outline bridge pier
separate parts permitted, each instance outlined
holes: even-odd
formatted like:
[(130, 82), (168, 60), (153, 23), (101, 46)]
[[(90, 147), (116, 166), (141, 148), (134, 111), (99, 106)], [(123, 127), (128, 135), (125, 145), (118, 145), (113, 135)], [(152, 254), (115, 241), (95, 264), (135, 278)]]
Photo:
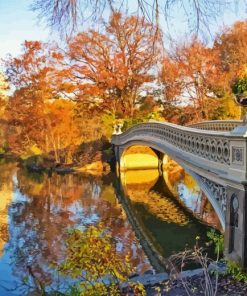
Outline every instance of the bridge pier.
[(118, 146), (114, 145), (114, 150), (116, 162), (116, 171), (119, 177), (120, 175), (121, 165), (120, 163), (121, 157), (124, 151), (124, 150), (125, 149), (120, 146)]
[(164, 153), (155, 149), (152, 148), (153, 152), (154, 151), (158, 158), (158, 169), (161, 176), (163, 169), (163, 163)]
[(227, 205), (226, 218), (225, 241), (225, 256), (229, 259), (236, 262), (243, 268), (247, 268), (247, 185), (243, 185), (239, 188), (235, 188), (231, 186), (227, 186)]
[(120, 163), (121, 157), (124, 151), (124, 150), (125, 149), (120, 146), (118, 146), (114, 145), (114, 150), (116, 161), (119, 165), (120, 167)]

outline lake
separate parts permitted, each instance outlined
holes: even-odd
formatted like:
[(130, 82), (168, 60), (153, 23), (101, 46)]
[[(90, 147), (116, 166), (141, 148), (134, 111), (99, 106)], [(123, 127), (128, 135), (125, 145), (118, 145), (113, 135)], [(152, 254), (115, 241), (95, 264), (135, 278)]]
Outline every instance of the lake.
[(163, 271), (164, 267), (159, 257), (167, 258), (175, 252), (182, 251), (187, 246), (192, 247), (195, 243), (195, 237), (199, 234), (201, 245), (207, 241), (207, 231), (212, 227), (220, 229), (220, 223), (211, 205), (194, 180), (180, 167), (173, 162), (161, 172), (157, 170), (144, 170), (121, 172), (118, 176), (114, 173), (104, 176), (97, 176), (81, 174), (74, 174), (60, 175), (55, 173), (50, 175), (34, 173), (20, 167), (14, 162), (2, 160), (0, 164), (0, 296), (27, 295), (32, 291), (33, 283), (27, 280), (31, 272), (40, 283), (55, 289), (62, 289), (70, 283), (69, 279), (64, 281), (58, 276), (53, 266), (63, 261), (66, 254), (66, 239), (69, 230), (75, 228), (85, 230), (88, 226), (102, 222), (112, 233), (117, 251), (123, 256), (130, 254), (132, 264), (136, 267), (136, 271), (141, 274), (148, 270)]

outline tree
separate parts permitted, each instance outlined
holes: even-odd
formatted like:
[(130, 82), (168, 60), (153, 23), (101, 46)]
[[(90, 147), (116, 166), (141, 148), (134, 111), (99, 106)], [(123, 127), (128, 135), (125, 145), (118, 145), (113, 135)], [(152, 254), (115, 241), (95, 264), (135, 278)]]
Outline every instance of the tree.
[(75, 103), (65, 99), (63, 93), (66, 87), (65, 74), (61, 62), (62, 57), (52, 46), (36, 41), (26, 41), (23, 46), (23, 53), (17, 58), (10, 57), (6, 62), (6, 72), (12, 85), (15, 89), (7, 105), (6, 111), (9, 128), (7, 135), (8, 142), (11, 150), (19, 156), (26, 158), (34, 154), (47, 154), (54, 155), (54, 158), (57, 163), (71, 163), (75, 147), (81, 143), (81, 133), (75, 120)]
[(46, 145), (45, 151), (48, 153), (52, 151), (54, 153), (55, 159), (57, 163), (62, 163), (69, 164), (73, 163), (73, 157), (77, 147), (81, 144), (82, 140), (82, 134), (77, 123), (75, 116), (75, 103), (64, 99), (59, 99), (52, 102), (46, 103), (45, 106), (46, 134), (45, 132), (46, 141)]
[(8, 95), (9, 85), (6, 77), (0, 72), (0, 119), (0, 153), (6, 152), (6, 131), (7, 129), (5, 112), (6, 106), (8, 102)]
[(154, 45), (152, 41), (156, 36), (156, 30), (154, 26), (143, 19), (134, 16), (126, 17), (119, 13), (114, 13), (111, 17), (108, 24), (104, 25), (103, 32), (92, 30), (80, 33), (71, 40), (68, 45), (68, 57), (73, 65), (69, 65), (71, 81), (73, 79), (74, 93), (78, 99), (89, 108), (93, 106), (98, 106), (102, 109), (106, 108), (110, 110), (114, 113), (118, 112), (124, 115), (133, 116), (138, 100), (142, 86), (146, 83), (154, 80), (153, 69), (158, 60), (160, 49), (160, 44)]
[(44, 117), (44, 102), (49, 99), (53, 98), (53, 89), (51, 83), (52, 79), (53, 67), (51, 67), (50, 58), (45, 45), (40, 42), (36, 41), (33, 42), (25, 41), (23, 45), (23, 53), (17, 58), (10, 57), (5, 63), (6, 69), (6, 74), (11, 84), (15, 89), (9, 100), (7, 107), (7, 118), (9, 126), (9, 130), (7, 136), (12, 151), (20, 155), (26, 152), (32, 146), (37, 145), (40, 147), (44, 146), (42, 134), (44, 134), (46, 127)]
[(222, 69), (226, 76), (226, 88), (229, 89), (231, 88), (231, 82), (244, 72), (246, 70), (247, 60), (247, 50), (246, 52), (247, 44), (247, 21), (240, 21), (242, 22), (237, 22), (231, 27), (227, 27), (223, 29), (223, 30), (217, 37), (214, 44), (214, 48), (218, 50), (220, 55)]
[(3, 74), (0, 73), (0, 98), (1, 100), (5, 100), (7, 97), (8, 84), (6, 79)]
[[(226, 0), (188, 0), (138, 0), (133, 2), (133, 10), (141, 14), (146, 20), (154, 22), (158, 25), (160, 16), (164, 16), (169, 28), (169, 26), (174, 15), (177, 10), (181, 12), (180, 16), (183, 20), (192, 33), (203, 31), (204, 33), (210, 31), (210, 24), (218, 18), (225, 10), (234, 8), (238, 5), (246, 3), (237, 3), (233, 0), (228, 1)], [(40, 18), (45, 19), (51, 27), (55, 28), (62, 32), (66, 31), (70, 33), (76, 30), (79, 25), (86, 22), (91, 19), (93, 21), (101, 19), (105, 11), (109, 9), (112, 11), (119, 11), (124, 8), (131, 9), (128, 4), (128, 0), (121, 1), (107, 0), (55, 0), (33, 0), (33, 10), (38, 12)]]
[(217, 99), (216, 93), (222, 86), (222, 76), (219, 56), (217, 51), (210, 48), (205, 47), (203, 43), (195, 39), (194, 39), (188, 43), (176, 46), (174, 52), (165, 58), (163, 62), (163, 68), (161, 74), (161, 80), (164, 85), (165, 102), (170, 102), (181, 103), (184, 105), (192, 105), (194, 110), (194, 116), (197, 121), (204, 119), (209, 119), (211, 111), (215, 109), (219, 103)]

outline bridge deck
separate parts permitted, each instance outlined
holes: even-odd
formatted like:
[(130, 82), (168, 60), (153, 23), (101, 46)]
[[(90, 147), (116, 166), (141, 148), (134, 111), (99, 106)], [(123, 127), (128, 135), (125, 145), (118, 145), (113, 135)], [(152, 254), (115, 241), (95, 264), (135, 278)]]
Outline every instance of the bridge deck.
[[(206, 171), (215, 175), (213, 178), (218, 176), (222, 179), (229, 181), (246, 182), (246, 148), (247, 138), (242, 134), (235, 133), (232, 131), (221, 131), (209, 130), (208, 122), (206, 124), (207, 130), (191, 127), (181, 126), (169, 123), (157, 122), (149, 122), (147, 123), (139, 124), (118, 135), (113, 135), (112, 139), (112, 143), (116, 146), (124, 148), (137, 144), (142, 144), (153, 148), (168, 154), (176, 160), (180, 160), (185, 162), (189, 165), (199, 168), (203, 171)], [(228, 127), (230, 129), (236, 123), (227, 121)], [(215, 123), (221, 126), (223, 123)]]

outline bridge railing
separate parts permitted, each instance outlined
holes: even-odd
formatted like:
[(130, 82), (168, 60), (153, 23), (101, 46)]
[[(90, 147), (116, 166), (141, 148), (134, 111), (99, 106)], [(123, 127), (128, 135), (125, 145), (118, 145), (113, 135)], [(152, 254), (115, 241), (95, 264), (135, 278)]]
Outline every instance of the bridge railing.
[(242, 121), (240, 120), (223, 120), (225, 121), (219, 120), (215, 120), (211, 121), (206, 121), (188, 125), (188, 127), (190, 127), (204, 130), (221, 131), (231, 131), (242, 123)]
[[(227, 174), (231, 173), (234, 178), (240, 177), (245, 180), (246, 178), (246, 138), (240, 135), (229, 132), (198, 129), (199, 128), (181, 126), (169, 123), (155, 122), (149, 122), (136, 125), (120, 135), (113, 135), (112, 140), (113, 145), (123, 146), (132, 141), (136, 141), (148, 143), (154, 143), (158, 145), (164, 143), (168, 144), (175, 151), (180, 151), (181, 158), (188, 156), (188, 152), (191, 155), (190, 158), (194, 157), (199, 164), (200, 160), (205, 160), (204, 164), (209, 164), (206, 162), (211, 161), (210, 167), (214, 167), (215, 170), (220, 169)], [(232, 171), (232, 172), (227, 171), (230, 166)], [(190, 161), (194, 162), (194, 158)]]

